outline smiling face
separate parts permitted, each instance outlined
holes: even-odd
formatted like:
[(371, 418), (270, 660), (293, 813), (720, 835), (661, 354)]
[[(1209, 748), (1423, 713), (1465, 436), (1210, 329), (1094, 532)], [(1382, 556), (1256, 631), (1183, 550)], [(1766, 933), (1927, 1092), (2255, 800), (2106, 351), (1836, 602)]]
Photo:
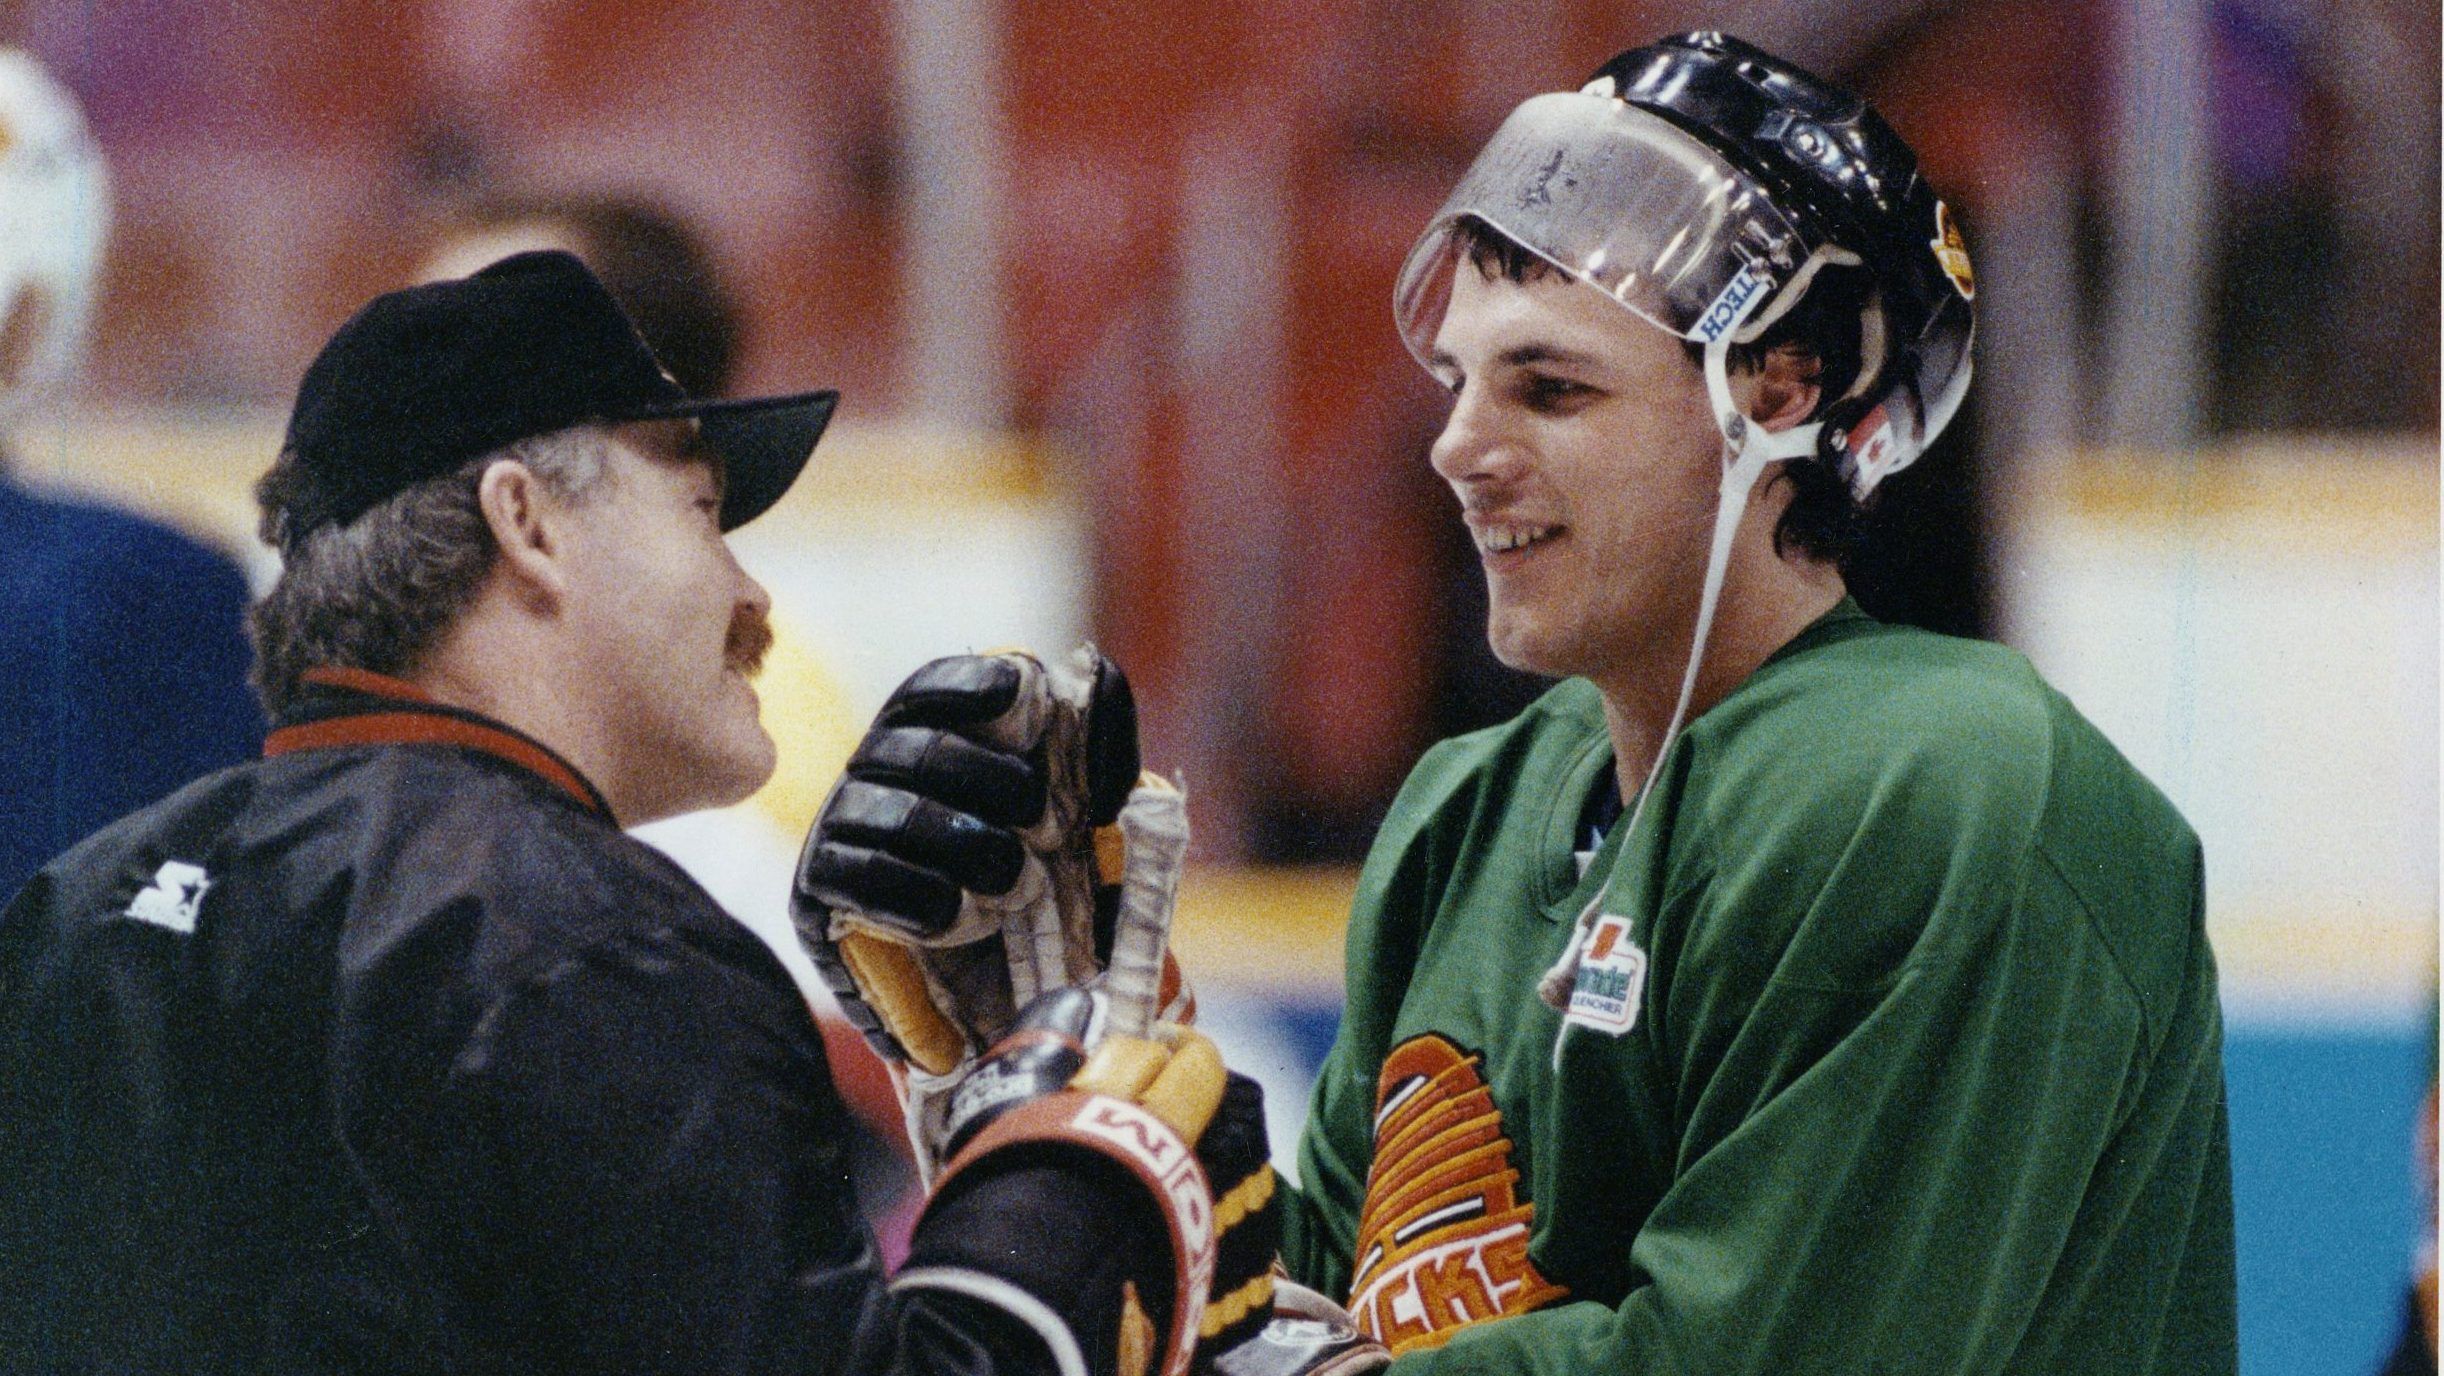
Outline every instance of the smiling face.
[(760, 787), (775, 766), (775, 744), (760, 723), (760, 703), (749, 681), (769, 645), (769, 595), (737, 563), (719, 526), (719, 470), (688, 450), (688, 429), (676, 422), (614, 427), (604, 485), (576, 507), (568, 529), (570, 645), (582, 663), (574, 666), (610, 747), (609, 778), (599, 780), (625, 825), (737, 801)]
[(1705, 567), (1724, 442), (1710, 414), (1702, 374), (1681, 343), (1585, 285), (1549, 270), (1514, 281), (1463, 260), (1454, 268), (1449, 305), (1433, 341), (1432, 367), (1456, 398), (1452, 413), (1432, 449), (1432, 464), (1458, 495), (1489, 582), (1489, 642), (1503, 663), (1544, 675), (1585, 675), (1603, 684), (1662, 665), (1676, 672), (1686, 653)]

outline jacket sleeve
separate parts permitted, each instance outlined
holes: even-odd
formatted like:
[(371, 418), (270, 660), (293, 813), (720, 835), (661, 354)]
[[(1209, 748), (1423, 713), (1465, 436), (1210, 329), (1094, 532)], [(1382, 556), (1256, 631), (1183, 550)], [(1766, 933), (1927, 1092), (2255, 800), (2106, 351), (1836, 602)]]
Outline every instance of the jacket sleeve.
[[(2081, 1211), (2090, 1174), (2114, 1155), (2184, 1152), (2127, 1127), (2136, 1085), (2153, 1073), (2177, 1096), (2221, 1100), (2214, 1058), (2185, 1047), (2159, 1058), (2129, 983), (2061, 875), (2025, 848), (2012, 801), (1959, 796), (1976, 781), (1913, 776), (1874, 794), (1848, 835), (1807, 837), (1811, 859), (1770, 830), (1735, 831), (1705, 863), (1712, 872), (1658, 920), (1648, 1025), (1656, 1066), (1681, 1107), (1675, 1176), (1629, 1246), (1635, 1285), (1618, 1306), (1577, 1302), (1463, 1331), (1445, 1346), (1395, 1363), (1408, 1376), (1444, 1371), (1686, 1373), (1722, 1376), (1799, 1371), (1978, 1373), (2009, 1368)], [(1568, 1043), (1564, 1077), (1627, 1076), (1623, 1044), (1589, 1036)]]
[[(765, 1019), (753, 977), (673, 938), (627, 935), (584, 947), (490, 1003), (461, 1045), (434, 1047), (440, 1077), (431, 1094), (382, 1095), (343, 1105), (357, 1152), (393, 1209), (393, 1224), (448, 1282), (480, 1332), (500, 1335), (521, 1366), (537, 1371), (718, 1373), (1025, 1372), (1050, 1369), (1043, 1345), (1024, 1330), (960, 1295), (892, 1295), (848, 1183), (846, 1112), (832, 1091), (815, 1027)], [(420, 1051), (403, 1035), (389, 1053), (412, 1062)]]

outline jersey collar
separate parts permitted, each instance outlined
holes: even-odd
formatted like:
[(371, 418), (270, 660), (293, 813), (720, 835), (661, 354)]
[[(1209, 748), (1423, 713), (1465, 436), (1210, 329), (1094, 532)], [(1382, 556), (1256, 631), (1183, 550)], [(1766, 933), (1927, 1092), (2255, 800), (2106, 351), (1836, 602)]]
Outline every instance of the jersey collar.
[(387, 744), (445, 744), (476, 750), (511, 763), (546, 781), (607, 821), (614, 819), (606, 799), (576, 768), (540, 742), (486, 716), (440, 703), (413, 685), (396, 678), (356, 668), (319, 666), (300, 675), (304, 688), (265, 740), (263, 754), (268, 758), (304, 750)]
[(1771, 654), (1759, 665), (1760, 669), (1821, 645), (1835, 643), (1861, 631), (1875, 628), (1879, 624), (1859, 606), (1854, 596), (1845, 593), (1839, 602)]

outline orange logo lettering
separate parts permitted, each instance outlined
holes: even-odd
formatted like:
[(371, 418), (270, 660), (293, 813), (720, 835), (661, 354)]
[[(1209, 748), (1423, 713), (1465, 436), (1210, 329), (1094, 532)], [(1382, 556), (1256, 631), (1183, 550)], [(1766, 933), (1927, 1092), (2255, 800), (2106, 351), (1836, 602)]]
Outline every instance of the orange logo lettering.
[(1534, 1207), (1517, 1195), (1518, 1171), (1510, 1165), (1511, 1143), (1479, 1069), (1481, 1058), (1430, 1034), (1405, 1042), (1387, 1057), (1378, 1085), (1375, 1154), (1358, 1228), (1358, 1258), (1350, 1308), (1359, 1325), (1397, 1354), (1440, 1345), (1465, 1326), (1534, 1309), (1567, 1296), (1567, 1290), (1543, 1278), (1526, 1254)]

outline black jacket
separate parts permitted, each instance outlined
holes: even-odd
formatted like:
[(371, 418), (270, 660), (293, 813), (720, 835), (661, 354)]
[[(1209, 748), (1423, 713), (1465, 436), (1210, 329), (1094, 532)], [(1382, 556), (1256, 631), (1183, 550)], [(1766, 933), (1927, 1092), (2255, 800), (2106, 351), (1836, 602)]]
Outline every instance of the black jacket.
[(1025, 1369), (1043, 1360), (1039, 1344), (955, 1295), (891, 1295), (848, 1183), (849, 1124), (810, 1012), (778, 961), (666, 857), (619, 832), (593, 787), (543, 746), (482, 718), (416, 700), (404, 684), (331, 673), (266, 742), (266, 758), (213, 775), (95, 835), (43, 868), (0, 916), (0, 1372), (756, 1372)]

